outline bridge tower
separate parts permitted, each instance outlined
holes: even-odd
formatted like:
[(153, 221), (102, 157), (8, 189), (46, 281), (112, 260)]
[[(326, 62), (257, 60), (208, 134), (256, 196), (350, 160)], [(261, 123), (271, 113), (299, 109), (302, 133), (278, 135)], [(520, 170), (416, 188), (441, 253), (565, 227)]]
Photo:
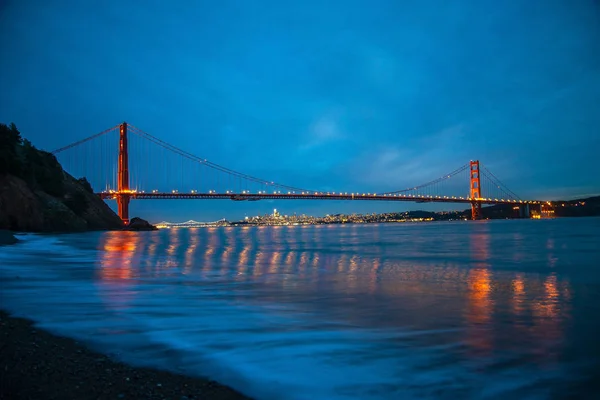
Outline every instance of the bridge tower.
[[(470, 161), (470, 199), (476, 199), (481, 198), (481, 187), (480, 174), (479, 161), (478, 160), (474, 161)], [(472, 220), (476, 220), (481, 218), (481, 202), (472, 200), (471, 204), (472, 214)]]
[(129, 224), (129, 205), (130, 201), (129, 186), (128, 150), (127, 131), (127, 123), (123, 122), (120, 126), (119, 153), (118, 164), (118, 192), (117, 196), (118, 212), (119, 216), (125, 224)]

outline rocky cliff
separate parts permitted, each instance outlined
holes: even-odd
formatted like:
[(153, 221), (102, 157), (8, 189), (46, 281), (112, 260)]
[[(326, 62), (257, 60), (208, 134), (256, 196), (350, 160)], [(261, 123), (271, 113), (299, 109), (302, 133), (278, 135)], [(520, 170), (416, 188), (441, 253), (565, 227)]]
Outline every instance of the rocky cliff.
[(23, 179), (7, 174), (0, 176), (0, 229), (8, 229), (14, 231), (43, 232), (54, 232), (119, 229), (123, 227), (122, 221), (98, 196), (88, 192), (72, 177), (65, 173), (65, 182), (66, 190), (64, 196), (56, 197), (36, 188), (32, 188)]
[(20, 134), (14, 125), (8, 126), (0, 123), (0, 229), (8, 229), (14, 231), (45, 232), (69, 232), (73, 231), (121, 229), (123, 224), (119, 217), (100, 198), (94, 194), (90, 185), (85, 179), (76, 179), (64, 171), (53, 155), (35, 148), (28, 141), (21, 139)]

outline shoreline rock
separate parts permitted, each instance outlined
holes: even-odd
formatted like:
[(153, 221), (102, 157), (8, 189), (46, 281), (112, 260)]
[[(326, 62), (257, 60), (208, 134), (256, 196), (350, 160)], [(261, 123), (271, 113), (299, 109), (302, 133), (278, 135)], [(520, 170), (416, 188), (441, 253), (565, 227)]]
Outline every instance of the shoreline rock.
[(131, 219), (129, 223), (123, 230), (128, 231), (151, 231), (158, 230), (158, 228), (147, 221), (143, 219), (138, 217), (135, 217)]

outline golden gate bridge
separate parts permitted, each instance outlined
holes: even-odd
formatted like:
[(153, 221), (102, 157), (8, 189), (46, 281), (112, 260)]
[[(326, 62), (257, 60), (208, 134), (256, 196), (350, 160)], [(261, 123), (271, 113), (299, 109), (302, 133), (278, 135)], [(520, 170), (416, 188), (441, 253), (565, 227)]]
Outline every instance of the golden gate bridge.
[(449, 173), (427, 182), (400, 190), (377, 193), (356, 191), (325, 191), (295, 187), (266, 180), (230, 169), (180, 149), (127, 123), (123, 123), (53, 151), (67, 172), (76, 177), (85, 177), (95, 189), (102, 188), (96, 194), (106, 200), (117, 200), (118, 216), (127, 224), (129, 220), (129, 206), (131, 200), (163, 199), (227, 199), (235, 201), (255, 201), (268, 199), (285, 200), (409, 201), (418, 202), (462, 203), (470, 205), (472, 219), (480, 219), (482, 205), (511, 204), (528, 215), (532, 206), (540, 208), (544, 201), (521, 199), (477, 160), (471, 161)]

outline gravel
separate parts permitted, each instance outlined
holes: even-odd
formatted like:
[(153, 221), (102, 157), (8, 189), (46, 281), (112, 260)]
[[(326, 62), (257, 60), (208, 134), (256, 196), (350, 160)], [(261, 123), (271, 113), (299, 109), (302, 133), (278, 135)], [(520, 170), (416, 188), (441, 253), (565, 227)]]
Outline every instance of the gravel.
[(56, 336), (34, 327), (30, 321), (12, 317), (0, 310), (0, 400), (33, 399), (39, 400), (52, 399), (161, 399), (188, 400), (206, 399), (223, 400), (249, 400), (249, 398), (229, 388), (211, 380), (191, 377), (153, 369), (132, 367), (90, 350), (73, 340)]

